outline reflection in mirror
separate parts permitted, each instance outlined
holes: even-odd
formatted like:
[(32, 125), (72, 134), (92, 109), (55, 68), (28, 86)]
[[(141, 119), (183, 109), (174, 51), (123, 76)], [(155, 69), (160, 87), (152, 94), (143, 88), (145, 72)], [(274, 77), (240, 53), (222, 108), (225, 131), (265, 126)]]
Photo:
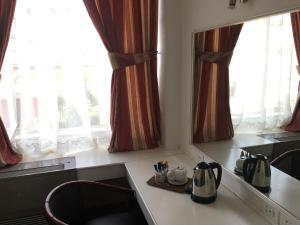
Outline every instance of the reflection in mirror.
[(229, 72), (228, 68), (234, 48), (238, 39), (242, 26), (242, 24), (219, 28), (217, 28), (212, 30), (196, 33), (194, 38), (195, 54), (195, 60), (194, 71), (195, 75), (194, 92), (194, 132), (193, 137), (194, 143), (198, 143), (211, 141), (231, 138), (233, 134), (229, 104), (229, 89), (228, 85), (229, 77)]
[(268, 132), (277, 130), (288, 123), (290, 119), (296, 102), (297, 92), (297, 88), (299, 80), (296, 68), (297, 62), (293, 38), (290, 15), (285, 13), (284, 15), (274, 16), (245, 23), (238, 40), (230, 65), (230, 105), (234, 131), (238, 133), (253, 133)]
[[(285, 15), (274, 16), (245, 23), (239, 35), (242, 25), (235, 25), (211, 30), (194, 34), (195, 38), (194, 93), (194, 142), (198, 143), (231, 138), (232, 134), (232, 120), (235, 133), (257, 133), (277, 131), (289, 122), (296, 102), (299, 79), (296, 68), (297, 62), (289, 13)], [(228, 63), (230, 74), (228, 72)]]
[(253, 155), (260, 154), (266, 155), (271, 165), (272, 176), (271, 183), (271, 191), (265, 195), (300, 219), (300, 207), (292, 200), (300, 197), (300, 191), (295, 186), (300, 187), (300, 132), (300, 103), (297, 96), (299, 82), (299, 78), (297, 66), (300, 58), (300, 13), (293, 13), (292, 17), (288, 14), (278, 15), (234, 25), (214, 29), (194, 34), (194, 80), (193, 125), (193, 143), (211, 158), (222, 164), (230, 171), (234, 172), (242, 150), (248, 152)]

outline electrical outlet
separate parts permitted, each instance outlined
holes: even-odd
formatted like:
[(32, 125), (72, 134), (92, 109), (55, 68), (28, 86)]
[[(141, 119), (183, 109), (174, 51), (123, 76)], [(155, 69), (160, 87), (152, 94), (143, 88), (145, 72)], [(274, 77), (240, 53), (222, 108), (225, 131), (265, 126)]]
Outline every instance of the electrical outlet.
[(292, 216), (288, 216), (283, 213), (280, 213), (279, 218), (280, 216), (279, 225), (300, 225), (300, 221), (296, 221), (296, 219), (291, 217)]
[[(279, 213), (275, 208), (268, 204), (265, 204), (263, 210), (263, 214), (266, 219), (273, 224), (276, 225), (278, 224), (278, 221)], [(291, 225), (289, 224), (284, 224), (287, 225)]]

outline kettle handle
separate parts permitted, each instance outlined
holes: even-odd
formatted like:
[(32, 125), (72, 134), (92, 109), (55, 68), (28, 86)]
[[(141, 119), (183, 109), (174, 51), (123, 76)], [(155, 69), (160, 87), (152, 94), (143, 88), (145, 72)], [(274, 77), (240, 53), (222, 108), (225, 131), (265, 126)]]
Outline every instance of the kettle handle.
[(254, 163), (253, 158), (246, 158), (243, 165), (243, 176), (246, 182), (250, 183), (251, 182), (251, 178), (250, 178), (251, 176), (249, 168), (249, 165), (252, 163)]
[[(209, 164), (212, 170), (213, 169), (217, 169), (217, 177), (215, 181), (216, 181), (216, 188), (217, 190), (219, 186), (221, 181), (222, 173), (222, 169), (221, 165), (215, 162), (213, 162), (209, 163)], [(212, 171), (215, 177), (215, 174), (213, 170)]]

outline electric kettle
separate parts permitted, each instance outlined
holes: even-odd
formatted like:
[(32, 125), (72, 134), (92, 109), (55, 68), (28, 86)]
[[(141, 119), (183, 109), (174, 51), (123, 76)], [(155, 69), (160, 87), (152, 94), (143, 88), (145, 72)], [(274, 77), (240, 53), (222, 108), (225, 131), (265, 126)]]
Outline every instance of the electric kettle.
[(243, 174), (245, 181), (249, 183), (253, 186), (259, 190), (264, 193), (270, 192), (271, 174), (270, 164), (268, 160), (268, 159), (265, 155), (259, 154), (255, 155), (252, 155), (244, 161), (243, 170)]
[[(210, 163), (202, 162), (201, 162), (197, 164), (197, 165), (194, 169), (193, 180), (192, 184), (191, 199), (196, 202), (205, 204), (210, 203), (215, 201), (217, 197), (217, 190), (220, 184), (222, 174), (222, 170), (221, 165), (215, 162)], [(214, 172), (213, 169), (217, 169), (217, 179)]]

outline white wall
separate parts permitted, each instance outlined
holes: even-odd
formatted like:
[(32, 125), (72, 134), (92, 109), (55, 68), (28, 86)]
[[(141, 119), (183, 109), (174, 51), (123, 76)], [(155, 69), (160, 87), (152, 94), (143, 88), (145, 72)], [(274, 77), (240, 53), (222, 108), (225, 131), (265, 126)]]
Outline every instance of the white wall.
[(164, 147), (171, 150), (179, 148), (180, 142), (179, 134), (180, 118), (180, 87), (179, 80), (180, 82), (181, 62), (181, 23), (180, 12), (181, 14), (180, 1), (182, 0), (160, 0), (160, 29), (159, 31), (161, 40), (161, 44), (158, 49), (161, 59), (161, 67), (159, 70), (160, 78), (159, 82), (160, 88), (160, 96), (162, 121), (161, 125), (162, 135), (162, 143)]
[(192, 92), (193, 88), (192, 84), (193, 80), (192, 71), (192, 33), (198, 31), (202, 31), (210, 28), (222, 26), (260, 16), (263, 16), (286, 11), (292, 10), (296, 8), (300, 8), (300, 0), (248, 0), (248, 3), (242, 4), (237, 0), (237, 7), (233, 10), (228, 9), (229, 0), (182, 0), (180, 7), (182, 11), (182, 31), (181, 35), (182, 41), (182, 59), (181, 57), (182, 68), (180, 80), (181, 94), (181, 108), (180, 106), (181, 125), (180, 129), (181, 133), (181, 143), (183, 148), (187, 148), (191, 144), (192, 122)]

